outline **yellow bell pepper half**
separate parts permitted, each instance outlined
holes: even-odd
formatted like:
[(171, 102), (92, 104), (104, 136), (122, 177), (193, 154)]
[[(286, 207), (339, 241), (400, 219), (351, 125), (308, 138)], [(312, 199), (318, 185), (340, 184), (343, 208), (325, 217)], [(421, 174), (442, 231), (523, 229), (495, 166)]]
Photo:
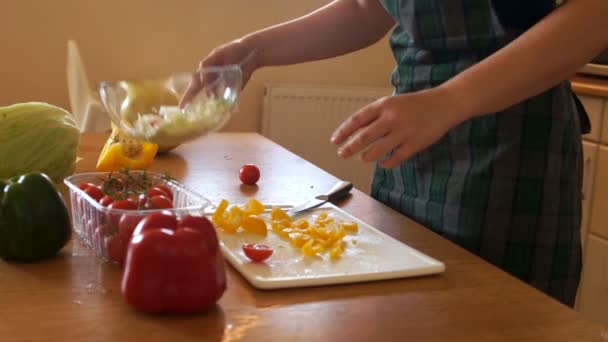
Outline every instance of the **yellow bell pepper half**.
[(158, 150), (158, 145), (151, 143), (129, 139), (120, 139), (117, 141), (111, 137), (107, 142), (102, 151), (98, 160), (96, 169), (100, 172), (120, 171), (121, 169), (126, 168), (133, 170), (146, 170), (151, 164)]

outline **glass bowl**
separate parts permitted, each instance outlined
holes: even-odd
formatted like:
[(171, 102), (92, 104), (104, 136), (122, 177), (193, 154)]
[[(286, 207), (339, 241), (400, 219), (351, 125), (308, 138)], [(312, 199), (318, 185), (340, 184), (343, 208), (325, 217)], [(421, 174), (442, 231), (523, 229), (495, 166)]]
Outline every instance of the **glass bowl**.
[[(236, 111), (242, 83), (241, 68), (237, 65), (221, 66), (201, 69), (195, 72), (176, 72), (163, 77), (148, 79), (104, 81), (99, 83), (99, 93), (103, 104), (112, 122), (128, 135), (135, 139), (148, 141), (163, 146), (176, 146), (220, 129), (229, 119), (232, 113)], [(189, 100), (185, 105), (179, 106), (187, 91)]]

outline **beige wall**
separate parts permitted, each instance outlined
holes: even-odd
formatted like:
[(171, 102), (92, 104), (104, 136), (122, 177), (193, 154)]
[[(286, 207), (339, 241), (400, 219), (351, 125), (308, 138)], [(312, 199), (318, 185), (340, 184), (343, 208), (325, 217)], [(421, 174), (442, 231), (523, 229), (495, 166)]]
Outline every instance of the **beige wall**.
[[(173, 71), (194, 69), (201, 58), (217, 45), (257, 29), (302, 15), (329, 2), (325, 0), (213, 0), (109, 0), (101, 1), (79, 0), (20, 0), (3, 3), (0, 24), (0, 43), (2, 54), (0, 58), (0, 78), (2, 82), (0, 94), (0, 106), (29, 101), (45, 101), (69, 109), (65, 72), (67, 39), (76, 39), (92, 84), (104, 79), (136, 78)], [(227, 125), (226, 130), (259, 130), (263, 83), (276, 82), (387, 86), (389, 74), (394, 64), (385, 39), (366, 50), (331, 60), (278, 68), (269, 68), (256, 73), (243, 94), (240, 113)]]

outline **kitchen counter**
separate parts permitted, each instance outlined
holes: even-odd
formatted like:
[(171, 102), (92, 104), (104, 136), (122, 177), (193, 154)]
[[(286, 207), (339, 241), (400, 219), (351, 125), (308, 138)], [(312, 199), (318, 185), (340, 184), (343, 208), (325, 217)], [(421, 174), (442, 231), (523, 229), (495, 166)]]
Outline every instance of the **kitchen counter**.
[[(255, 290), (231, 267), (227, 267), (228, 289), (215, 308), (203, 314), (188, 316), (142, 314), (131, 309), (122, 301), (119, 288), (121, 272), (115, 265), (102, 262), (76, 238), (55, 258), (37, 263), (9, 263), (0, 261), (0, 300), (2, 304), (2, 318), (0, 322), (0, 340), (82, 341), (86, 340), (115, 341), (384, 341), (400, 340), (421, 341), (600, 341), (608, 339), (608, 329), (585, 319), (578, 313), (514, 278), (355, 189), (340, 207), (397, 239), (446, 264), (447, 270), (439, 275), (388, 281), (287, 290)], [(297, 203), (330, 187), (336, 178), (256, 133), (215, 133), (206, 138), (179, 147), (172, 153), (158, 157), (153, 166), (156, 171), (169, 171), (173, 177), (216, 203), (223, 198), (236, 203), (253, 195), (263, 202)], [(79, 155), (85, 159), (78, 163), (78, 172), (92, 171), (107, 135), (84, 133)], [(243, 163), (255, 163), (261, 168), (261, 178), (257, 187), (241, 186), (237, 173)]]
[(600, 77), (587, 75), (583, 74), (578, 74), (571, 78), (571, 84), (573, 89), (577, 94), (608, 98), (608, 78), (604, 77)]

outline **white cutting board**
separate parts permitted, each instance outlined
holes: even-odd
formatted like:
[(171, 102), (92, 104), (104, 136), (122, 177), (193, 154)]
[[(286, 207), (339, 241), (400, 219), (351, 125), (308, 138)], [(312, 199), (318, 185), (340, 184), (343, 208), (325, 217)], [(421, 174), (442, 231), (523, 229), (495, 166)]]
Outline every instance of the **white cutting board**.
[[(348, 234), (343, 238), (347, 245), (340, 259), (331, 260), (326, 252), (316, 257), (304, 256), (300, 249), (293, 247), (288, 240), (281, 237), (269, 228), (268, 235), (264, 237), (259, 235), (241, 232), (234, 234), (224, 233), (221, 229), (217, 230), (222, 251), (226, 259), (255, 287), (261, 289), (276, 289), (361, 282), (409, 277), (441, 273), (446, 269), (444, 264), (398, 241), (331, 204), (327, 203), (300, 216), (306, 218), (325, 210), (334, 219), (354, 221), (358, 224), (358, 232)], [(253, 263), (245, 255), (240, 246), (244, 243), (262, 243), (270, 246), (275, 250), (270, 258), (262, 263)], [(269, 224), (270, 209), (263, 215)], [(283, 208), (289, 208), (289, 206), (277, 205)]]

